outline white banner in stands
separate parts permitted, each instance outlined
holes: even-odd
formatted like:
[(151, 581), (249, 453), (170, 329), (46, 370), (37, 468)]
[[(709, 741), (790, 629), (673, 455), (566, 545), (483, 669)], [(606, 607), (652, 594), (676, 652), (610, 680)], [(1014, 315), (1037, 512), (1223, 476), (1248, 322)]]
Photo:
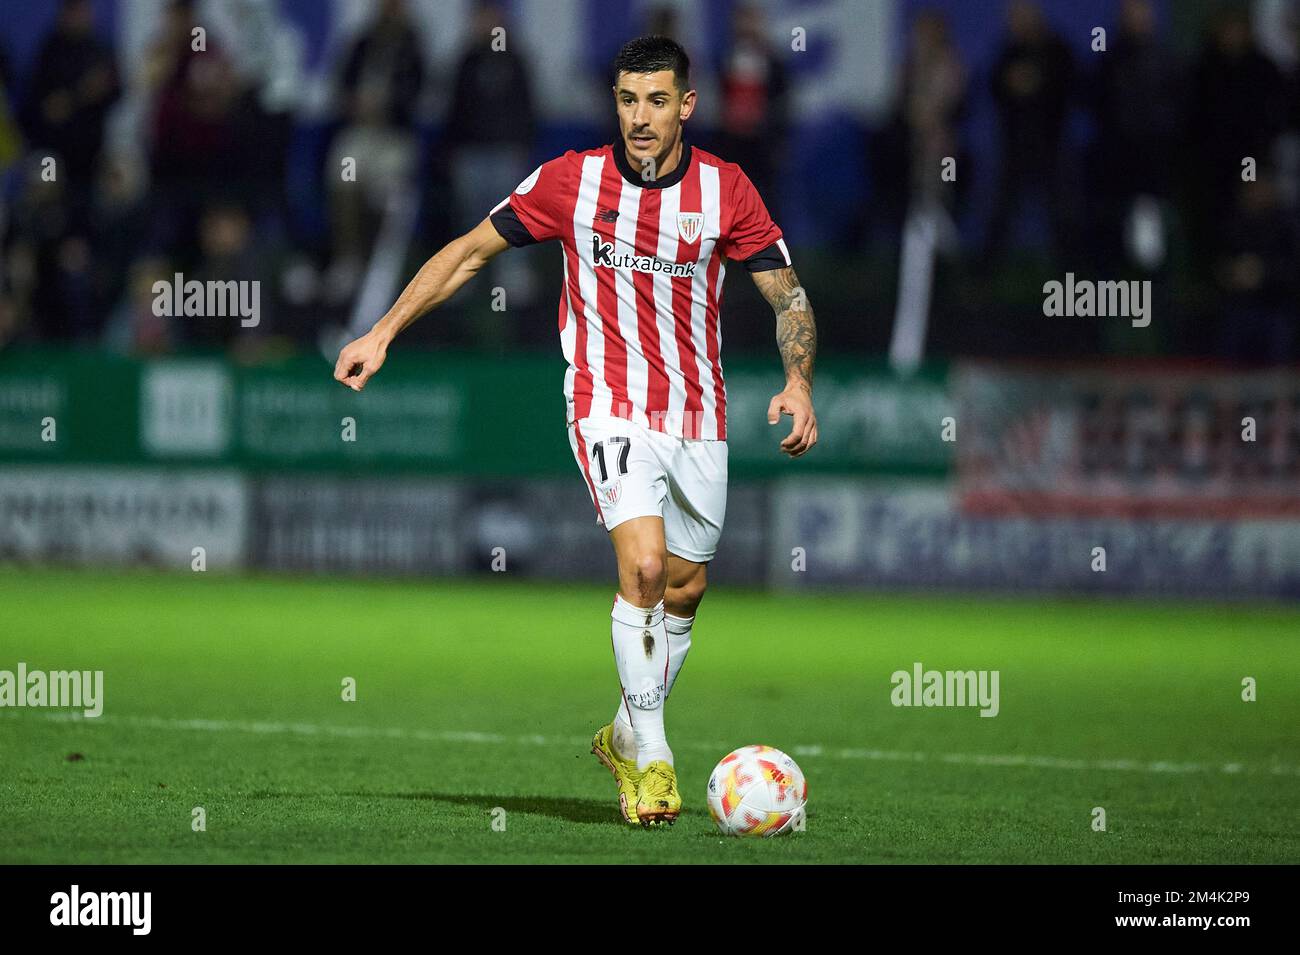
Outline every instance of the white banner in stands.
[[(1269, 519), (1204, 519), (998, 515), (963, 513), (952, 485), (946, 482), (800, 481), (784, 481), (774, 489), (771, 510), (774, 521), (768, 547), (768, 582), (778, 588), (826, 585), (873, 589), (926, 588), (1197, 596), (1228, 598), (1265, 596), (1300, 599), (1300, 521)], [(1104, 548), (1104, 565), (1098, 560), (1097, 548)]]
[(174, 470), (33, 467), (7, 467), (0, 474), (0, 559), (75, 564), (138, 564), (186, 572), (202, 565), (210, 570), (242, 567), (246, 553), (248, 493), (245, 478), (231, 472)]

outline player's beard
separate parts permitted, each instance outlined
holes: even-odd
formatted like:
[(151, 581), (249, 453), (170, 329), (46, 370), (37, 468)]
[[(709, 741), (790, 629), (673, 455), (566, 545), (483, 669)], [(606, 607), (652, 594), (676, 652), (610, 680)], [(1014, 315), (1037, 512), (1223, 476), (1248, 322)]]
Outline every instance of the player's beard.
[[(624, 137), (625, 145), (629, 153), (638, 154), (642, 150), (648, 148), (652, 150), (662, 145), (660, 137), (651, 130), (647, 130), (648, 134), (653, 137), (648, 144), (635, 143), (633, 138), (637, 131), (628, 132)], [(653, 158), (657, 161), (659, 157), (652, 152), (649, 158)]]
[(663, 170), (667, 160), (677, 146), (682, 140), (682, 130), (680, 125), (674, 134), (666, 139), (651, 130), (651, 134), (655, 137), (652, 146), (659, 145), (660, 149), (647, 155), (633, 152), (631, 148), (631, 138), (630, 134), (624, 136), (625, 151), (631, 159), (634, 167), (644, 168), (643, 163), (648, 159), (653, 164), (652, 168), (658, 171), (655, 178), (673, 170)]

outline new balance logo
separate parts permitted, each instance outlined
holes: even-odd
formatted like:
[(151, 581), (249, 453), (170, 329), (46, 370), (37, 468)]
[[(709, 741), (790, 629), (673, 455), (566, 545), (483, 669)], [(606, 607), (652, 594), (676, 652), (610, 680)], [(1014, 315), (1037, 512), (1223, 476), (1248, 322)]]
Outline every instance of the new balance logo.
[(615, 247), (612, 243), (606, 242), (598, 235), (592, 235), (592, 265), (596, 267), (619, 268), (651, 273), (661, 273), (675, 277), (694, 277), (696, 262), (681, 263), (667, 262), (652, 256), (642, 256), (629, 253), (615, 253)]
[(611, 223), (616, 221), (619, 215), (618, 211), (614, 209), (605, 208), (598, 211), (596, 218), (601, 221)]

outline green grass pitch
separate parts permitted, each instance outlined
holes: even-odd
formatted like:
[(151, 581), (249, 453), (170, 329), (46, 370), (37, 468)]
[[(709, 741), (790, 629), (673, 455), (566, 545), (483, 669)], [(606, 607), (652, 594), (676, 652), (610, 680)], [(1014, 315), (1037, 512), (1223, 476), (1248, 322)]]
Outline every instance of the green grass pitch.
[[(92, 721), (49, 710), (0, 708), (0, 863), (527, 862), (1243, 863), (1300, 861), (1300, 610), (1290, 607), (1119, 601), (763, 594), (718, 586), (700, 608), (690, 657), (666, 714), (687, 808), (675, 828), (641, 832), (619, 822), (612, 780), (588, 753), (590, 734), (611, 716), (618, 693), (608, 634), (611, 587), (519, 583), (502, 576), (469, 581), (374, 581), (23, 570), (0, 569), (0, 668), (104, 670), (105, 714)], [(766, 742), (794, 754), (810, 780), (807, 831), (772, 840), (723, 839), (714, 832), (703, 798), (709, 770), (730, 748)], [(997, 669), (1000, 673), (1000, 715), (982, 719), (974, 709), (902, 708), (890, 704), (890, 674), (916, 661), (935, 669)], [(1258, 701), (1241, 701), (1242, 678), (1258, 680)], [(356, 679), (358, 700), (341, 700), (343, 678)], [(206, 811), (206, 832), (190, 827), (195, 806)], [(1094, 806), (1106, 811), (1106, 832), (1092, 830)], [(492, 828), (496, 807), (505, 809), (505, 831)]]

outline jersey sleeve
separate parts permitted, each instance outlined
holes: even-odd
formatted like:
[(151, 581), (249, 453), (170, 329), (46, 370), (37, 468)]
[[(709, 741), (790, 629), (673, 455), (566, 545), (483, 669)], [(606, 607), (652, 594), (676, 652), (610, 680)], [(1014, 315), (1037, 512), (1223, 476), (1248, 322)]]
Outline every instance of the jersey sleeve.
[(513, 193), (496, 206), (490, 214), (490, 219), (497, 230), (511, 246), (520, 247), (557, 238), (561, 233), (561, 224), (566, 218), (564, 197), (569, 177), (569, 165), (563, 156), (543, 164), (517, 186)]
[(732, 219), (724, 250), (727, 257), (744, 263), (748, 271), (755, 272), (787, 267), (792, 264), (781, 230), (771, 218), (765, 205), (749, 178), (738, 169), (731, 186), (730, 206), (732, 210)]

